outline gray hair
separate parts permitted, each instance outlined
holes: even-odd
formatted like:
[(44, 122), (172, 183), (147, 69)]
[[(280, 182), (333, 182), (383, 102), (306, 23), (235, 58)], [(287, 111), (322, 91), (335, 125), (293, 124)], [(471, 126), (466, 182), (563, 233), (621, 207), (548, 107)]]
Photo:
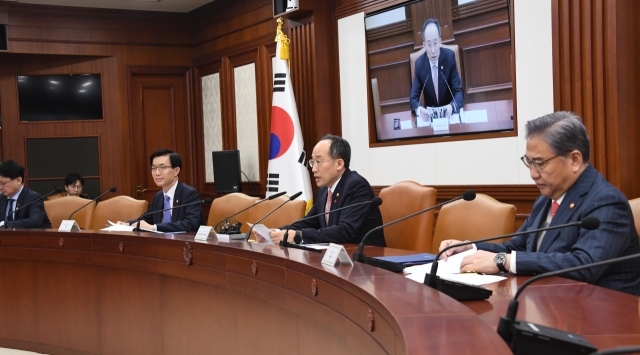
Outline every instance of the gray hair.
[(590, 140), (585, 127), (580, 118), (572, 112), (562, 111), (549, 114), (543, 116), (526, 123), (525, 130), (526, 128), (525, 138), (528, 139), (538, 136), (542, 136), (553, 152), (556, 154), (564, 157), (574, 150), (578, 150), (582, 155), (584, 162), (588, 162), (590, 158)]
[(329, 149), (329, 156), (333, 159), (343, 159), (345, 168), (349, 168), (350, 163), (351, 151), (349, 143), (343, 138), (335, 135), (327, 134), (319, 140), (321, 141), (326, 140), (330, 140), (331, 142)]

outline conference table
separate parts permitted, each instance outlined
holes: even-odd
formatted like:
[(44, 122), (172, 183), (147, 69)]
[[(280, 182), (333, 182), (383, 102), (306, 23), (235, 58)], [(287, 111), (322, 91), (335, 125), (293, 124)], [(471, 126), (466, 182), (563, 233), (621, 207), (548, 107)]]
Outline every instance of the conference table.
[[(507, 280), (485, 286), (494, 292), (487, 301), (459, 302), (435, 290), (396, 274), (364, 264), (329, 266), (321, 264), (323, 254), (265, 244), (238, 242), (196, 241), (193, 234), (160, 234), (144, 232), (108, 232), (87, 230), (69, 233), (52, 230), (12, 229), (0, 231), (0, 346), (54, 354), (266, 354), (510, 354), (510, 350), (496, 332), (496, 327), (516, 289), (527, 277), (509, 276)], [(518, 318), (583, 335), (598, 348), (640, 344), (639, 297), (557, 277), (531, 284), (521, 295)], [(365, 247), (366, 255), (403, 255), (411, 252), (387, 248)], [(350, 255), (357, 246), (347, 244)]]

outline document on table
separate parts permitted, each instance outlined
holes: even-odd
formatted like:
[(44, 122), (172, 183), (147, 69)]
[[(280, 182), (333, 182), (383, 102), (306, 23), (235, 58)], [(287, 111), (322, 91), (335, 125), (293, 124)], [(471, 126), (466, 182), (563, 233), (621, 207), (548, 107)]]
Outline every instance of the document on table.
[(256, 224), (254, 225), (250, 223), (247, 223), (250, 228), (253, 226), (253, 231), (255, 231), (269, 243), (274, 244), (269, 235), (270, 231), (271, 230), (264, 225), (262, 224)]
[[(476, 249), (471, 249), (464, 252), (450, 256), (447, 261), (441, 260), (438, 261), (438, 266), (437, 275), (442, 278), (454, 281), (475, 285), (482, 285), (500, 281), (506, 279), (506, 277), (491, 275), (484, 275), (473, 273), (460, 273), (460, 266), (463, 258), (476, 252)], [(406, 277), (417, 282), (423, 283), (426, 274), (430, 272), (433, 263), (427, 264), (408, 267), (404, 269), (404, 272), (409, 274)]]
[[(121, 232), (126, 231), (131, 232), (133, 231), (135, 227), (126, 225), (122, 225), (115, 223), (111, 221), (107, 221), (110, 225), (111, 226), (101, 229), (103, 231), (119, 231)], [(152, 230), (151, 229), (141, 228), (141, 230), (156, 233), (164, 234), (163, 232)]]

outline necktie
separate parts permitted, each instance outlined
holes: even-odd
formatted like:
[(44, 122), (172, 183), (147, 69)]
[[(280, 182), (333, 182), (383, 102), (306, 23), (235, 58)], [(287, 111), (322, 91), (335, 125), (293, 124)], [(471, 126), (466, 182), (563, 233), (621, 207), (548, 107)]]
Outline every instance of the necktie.
[[(327, 200), (325, 208), (325, 212), (329, 212), (330, 210), (332, 199), (332, 192), (329, 188), (328, 193)], [(329, 221), (329, 218), (330, 214), (326, 214), (325, 217), (326, 224), (328, 225)]]
[[(163, 212), (163, 218), (162, 222), (165, 223), (170, 223), (171, 221), (171, 210), (167, 210)], [(170, 199), (171, 198), (167, 195), (164, 195), (164, 209), (166, 209), (171, 208)]]
[(432, 67), (432, 79), (433, 77), (434, 88), (436, 96), (436, 100), (438, 101), (438, 80), (437, 76), (438, 76), (437, 72), (437, 68), (435, 64), (433, 64)]
[(556, 201), (552, 201), (551, 216), (553, 218), (559, 206), (559, 205)]
[(13, 209), (13, 202), (16, 200), (12, 199), (10, 199), (8, 200), (7, 209), (7, 221), (12, 221), (14, 220)]

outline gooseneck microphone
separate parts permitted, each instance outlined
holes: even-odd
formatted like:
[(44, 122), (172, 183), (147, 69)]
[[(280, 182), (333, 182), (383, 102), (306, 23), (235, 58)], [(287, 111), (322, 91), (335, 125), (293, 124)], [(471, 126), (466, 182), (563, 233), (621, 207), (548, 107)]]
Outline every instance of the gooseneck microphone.
[[(16, 208), (12, 211), (11, 215), (15, 215), (16, 214), (18, 210), (22, 209), (34, 203), (42, 200), (53, 194), (58, 193), (62, 191), (60, 187), (56, 187), (54, 190), (30, 202), (22, 206), (16, 206)], [(8, 229), (8, 224), (7, 226), (9, 214), (8, 213), (5, 217), (4, 222), (4, 229)]]
[(299, 192), (293, 195), (288, 199), (272, 210), (253, 224), (250, 229), (247, 233), (245, 237), (245, 238), (246, 243), (250, 238), (253, 228), (256, 224), (258, 224), (267, 217), (283, 206), (287, 203), (294, 200), (302, 194), (302, 191)]
[[(459, 113), (459, 110), (455, 101), (455, 97), (449, 85), (447, 80), (442, 71), (439, 71), (442, 76), (449, 91), (452, 97), (452, 101), (454, 109)], [(461, 120), (459, 116), (459, 118), (461, 124)], [(453, 112), (452, 113), (453, 115)]]
[(136, 226), (133, 231), (137, 232), (141, 231), (140, 225), (140, 221), (145, 217), (149, 215), (179, 208), (186, 207), (192, 205), (205, 203), (203, 204), (211, 204), (212, 200), (211, 198), (205, 198), (207, 199), (195, 201), (190, 203), (180, 205), (165, 209), (147, 212), (143, 214), (134, 222)]
[(593, 263), (540, 274), (533, 277), (523, 283), (518, 289), (509, 304), (506, 317), (501, 317), (497, 332), (511, 348), (514, 354), (529, 354), (533, 346), (537, 353), (551, 354), (590, 354), (598, 350), (585, 339), (578, 335), (524, 321), (517, 321), (516, 317), (518, 309), (518, 303), (517, 298), (528, 285), (538, 280), (595, 267), (604, 266), (633, 259), (640, 258), (640, 253)]
[(269, 200), (272, 200), (286, 194), (286, 190), (281, 192), (277, 193), (259, 201), (229, 216), (227, 216), (217, 223), (215, 225), (213, 229), (216, 230), (219, 225), (223, 222), (228, 221), (228, 219), (237, 215), (240, 213), (245, 211), (257, 205)]
[(108, 193), (112, 193), (117, 191), (117, 188), (115, 187), (111, 187), (110, 189), (104, 192), (104, 193), (93, 199), (89, 202), (76, 210), (73, 212), (71, 214), (68, 219), (69, 220), (71, 220), (72, 216), (77, 212), (84, 208), (93, 202), (94, 202)]
[(432, 265), (430, 272), (425, 275), (424, 284), (438, 290), (459, 301), (482, 300), (486, 299), (492, 295), (492, 291), (481, 287), (452, 281), (443, 279), (437, 276), (438, 260), (443, 253), (450, 249), (462, 246), (505, 238), (511, 238), (515, 236), (538, 233), (540, 232), (569, 227), (574, 226), (579, 226), (584, 229), (589, 230), (593, 230), (598, 228), (600, 224), (600, 220), (596, 217), (588, 216), (579, 221), (569, 223), (550, 227), (524, 231), (493, 237), (486, 238), (473, 241), (467, 241), (450, 245), (441, 250), (436, 256)]
[(311, 216), (307, 216), (289, 225), (286, 230), (283, 238), (278, 245), (286, 247), (290, 247), (317, 252), (321, 252), (320, 250), (299, 245), (298, 244), (303, 240), (300, 237), (294, 238), (294, 243), (288, 243), (288, 233), (291, 227), (295, 224), (303, 221), (312, 219), (329, 214), (354, 207), (362, 205), (369, 204), (376, 207), (381, 205), (383, 201), (380, 197), (376, 197), (371, 200), (357, 203), (332, 210)]
[(352, 260), (378, 267), (394, 272), (400, 272), (404, 270), (404, 264), (400, 263), (387, 261), (366, 256), (363, 251), (365, 242), (368, 236), (372, 234), (375, 231), (397, 223), (418, 215), (435, 209), (442, 206), (456, 201), (462, 199), (466, 201), (471, 201), (475, 199), (476, 193), (471, 190), (467, 190), (462, 195), (455, 198), (430, 207), (412, 214), (374, 228), (365, 234), (357, 250), (353, 255)]

